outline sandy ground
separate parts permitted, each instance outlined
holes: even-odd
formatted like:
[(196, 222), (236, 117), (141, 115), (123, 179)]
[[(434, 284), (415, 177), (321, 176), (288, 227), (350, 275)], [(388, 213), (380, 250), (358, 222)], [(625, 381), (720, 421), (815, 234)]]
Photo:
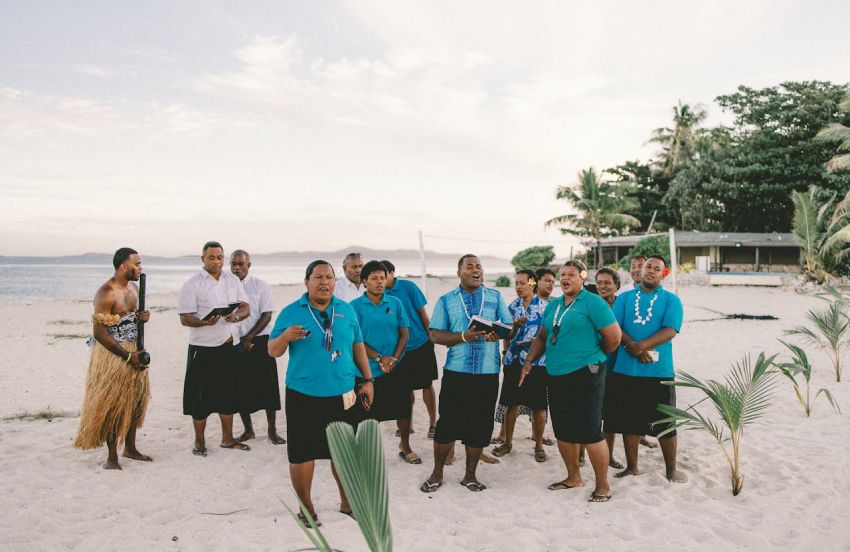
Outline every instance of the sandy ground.
[[(7, 418), (25, 411), (69, 411), (72, 416), (48, 421), (0, 421), (1, 548), (5, 550), (295, 550), (310, 545), (278, 500), (296, 504), (288, 476), (286, 448), (268, 443), (263, 416), (254, 415), (259, 436), (249, 453), (210, 447), (209, 458), (193, 457), (191, 421), (180, 413), (187, 335), (175, 312), (176, 295), (158, 295), (147, 300), (154, 313), (147, 330), (153, 392), (145, 426), (139, 431), (138, 448), (156, 458), (152, 464), (124, 460), (122, 472), (102, 470), (106, 449), (82, 453), (70, 447), (77, 425), (88, 352), (80, 335), (89, 334), (90, 304), (69, 302), (0, 307), (0, 416)], [(641, 448), (642, 476), (612, 481), (613, 498), (608, 504), (587, 504), (594, 474), (583, 467), (584, 489), (552, 492), (545, 487), (566, 474), (555, 447), (547, 447), (549, 461), (540, 465), (533, 460), (528, 419), (519, 420), (515, 450), (497, 465), (481, 465), (478, 476), (490, 489), (477, 495), (461, 487), (462, 459), (446, 470), (446, 485), (430, 496), (416, 490), (432, 469), (432, 442), (426, 439), (427, 417), (421, 400), (415, 405), (413, 447), (423, 458), (423, 465), (405, 465), (397, 456), (392, 423), (383, 424), (395, 545), (398, 551), (463, 550), (484, 551), (605, 550), (850, 550), (850, 525), (846, 520), (850, 499), (850, 423), (822, 401), (808, 420), (794, 400), (790, 384), (781, 382), (768, 416), (746, 433), (743, 450), (744, 492), (736, 498), (731, 493), (727, 466), (718, 445), (704, 432), (684, 432), (680, 437), (680, 464), (690, 481), (677, 485), (665, 481), (660, 451)], [(674, 345), (677, 368), (704, 377), (719, 377), (745, 353), (779, 352), (782, 330), (804, 322), (804, 310), (820, 303), (816, 299), (781, 289), (687, 287), (681, 290), (686, 322)], [(313, 493), (325, 535), (336, 548), (348, 551), (367, 549), (354, 521), (338, 513), (338, 497), (327, 460), (318, 464)], [(826, 356), (809, 349), (816, 368), (812, 386), (831, 388), (846, 415), (850, 415), (850, 383), (836, 383)], [(727, 313), (773, 314), (779, 321), (706, 320), (718, 316), (706, 308)], [(296, 298), (303, 290), (297, 286), (280, 286), (273, 291), (279, 308)], [(451, 280), (429, 282), (431, 301), (456, 284)], [(214, 445), (219, 437), (218, 421), (210, 420), (207, 443)], [(696, 394), (681, 389), (680, 406), (698, 401)], [(624, 458), (620, 442), (614, 455)], [(446, 350), (438, 347), (440, 362)], [(285, 430), (282, 412), (278, 424)], [(286, 358), (278, 366), (285, 372)]]

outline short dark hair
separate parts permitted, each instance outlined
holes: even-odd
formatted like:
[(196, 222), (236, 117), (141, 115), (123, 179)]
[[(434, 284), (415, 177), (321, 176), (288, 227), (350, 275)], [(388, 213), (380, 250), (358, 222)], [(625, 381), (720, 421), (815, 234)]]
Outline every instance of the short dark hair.
[(204, 244), (202, 251), (202, 255), (206, 253), (208, 249), (213, 248), (217, 248), (222, 249), (222, 253), (224, 250), (223, 246), (218, 242), (216, 241), (209, 241)]
[(114, 255), (112, 260), (113, 266), (116, 270), (126, 261), (128, 260), (130, 256), (134, 254), (138, 254), (137, 251), (129, 247), (122, 247), (117, 250)]
[(521, 274), (526, 275), (532, 284), (534, 290), (537, 286), (536, 279), (536, 275), (534, 271), (529, 269), (522, 269), (515, 272), (517, 276)]
[(638, 260), (644, 261), (648, 258), (644, 255), (640, 254), (641, 255), (636, 255), (631, 258), (630, 261), (631, 262)]
[(537, 280), (542, 279), (544, 275), (550, 275), (557, 280), (557, 275), (554, 270), (547, 267), (543, 267), (536, 270), (536, 276)]
[(601, 274), (607, 274), (611, 276), (615, 284), (617, 289), (619, 289), (621, 284), (620, 277), (617, 271), (609, 267), (603, 267), (598, 269), (596, 273), (596, 279)]
[(395, 270), (395, 266), (391, 261), (387, 260), (382, 260), (381, 262), (386, 268), (388, 272), (390, 272), (394, 273), (396, 269)]
[(360, 277), (361, 282), (366, 281), (373, 272), (383, 272), (386, 277), (387, 272), (387, 268), (382, 262), (375, 260), (371, 260), (366, 263), (361, 270)]
[(336, 274), (333, 270), (333, 266), (328, 262), (324, 260), (314, 260), (307, 266), (305, 274), (305, 279), (309, 279), (313, 272), (316, 267), (322, 265), (327, 265), (331, 267), (332, 273)]
[(649, 256), (646, 260), (652, 259), (656, 259), (662, 261), (667, 267), (667, 263), (663, 255), (658, 254), (654, 254)]
[(460, 257), (458, 261), (458, 270), (461, 268), (465, 260), (465, 259), (473, 257), (478, 258), (478, 256), (474, 254), (468, 253)]
[(577, 268), (579, 272), (587, 270), (586, 264), (582, 261), (578, 259), (570, 259), (563, 264), (562, 268), (570, 266)]
[(231, 254), (230, 258), (233, 259), (234, 257), (242, 255), (246, 258), (246, 261), (250, 263), (251, 259), (250, 255), (247, 251), (240, 249), (235, 249)]

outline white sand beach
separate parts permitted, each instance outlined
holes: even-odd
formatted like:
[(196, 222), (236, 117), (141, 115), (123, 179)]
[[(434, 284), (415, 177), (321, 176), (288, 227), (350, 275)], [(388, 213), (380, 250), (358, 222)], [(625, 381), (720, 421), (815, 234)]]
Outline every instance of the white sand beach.
[[(422, 465), (407, 465), (397, 457), (394, 423), (383, 423), (395, 549), (401, 551), (714, 550), (850, 550), (850, 422), (850, 382), (836, 383), (827, 356), (808, 346), (815, 369), (813, 388), (830, 388), (846, 415), (837, 415), (823, 398), (807, 420), (787, 380), (780, 381), (769, 414), (745, 434), (743, 453), (744, 490), (737, 498), (732, 495), (728, 468), (718, 445), (705, 432), (680, 432), (678, 457), (689, 482), (675, 485), (663, 478), (661, 451), (641, 448), (641, 476), (611, 480), (613, 499), (607, 504), (588, 504), (593, 475), (589, 466), (582, 468), (585, 488), (551, 492), (545, 487), (566, 475), (556, 447), (547, 447), (548, 461), (540, 465), (533, 460), (529, 420), (519, 420), (514, 450), (497, 465), (481, 465), (478, 476), (489, 490), (474, 494), (457, 484), (463, 475), (462, 456), (446, 471), (446, 484), (433, 495), (422, 494), (417, 488), (431, 471), (433, 456), (424, 405), (416, 401), (412, 447), (423, 457)], [(123, 472), (102, 470), (107, 450), (83, 452), (70, 448), (77, 427), (88, 353), (84, 337), (61, 337), (90, 334), (90, 303), (56, 302), (0, 307), (0, 416), (8, 419), (24, 411), (69, 411), (73, 416), (47, 421), (7, 420), (0, 422), (0, 508), (4, 518), (0, 532), (0, 548), (7, 550), (267, 550), (286, 551), (308, 548), (309, 542), (278, 500), (296, 505), (287, 470), (286, 446), (272, 446), (265, 437), (265, 418), (255, 414), (257, 434), (249, 453), (211, 447), (208, 458), (192, 456), (192, 422), (180, 412), (187, 336), (176, 315), (176, 294), (149, 296), (148, 305), (153, 312), (145, 337), (153, 360), (150, 374), (153, 392), (146, 423), (137, 436), (139, 449), (156, 460), (151, 464), (122, 459)], [(777, 341), (785, 329), (805, 322), (804, 311), (820, 301), (787, 289), (694, 287), (680, 288), (686, 321), (674, 344), (676, 367), (702, 377), (721, 377), (741, 355), (784, 350)], [(317, 466), (313, 495), (328, 541), (342, 551), (367, 550), (355, 521), (338, 513), (337, 492), (327, 460)], [(777, 315), (778, 321), (718, 320), (715, 312)], [(278, 286), (273, 290), (278, 309), (302, 293), (301, 286)], [(428, 281), (430, 303), (457, 283), (452, 279)], [(214, 446), (219, 436), (218, 421), (210, 420), (207, 443)], [(687, 390), (679, 390), (679, 406), (686, 406), (700, 398)], [(614, 456), (623, 461), (622, 445), (618, 441)], [(513, 298), (513, 289), (502, 289), (505, 299)], [(282, 384), (286, 357), (279, 360)], [(441, 363), (446, 349), (437, 347)], [(279, 428), (287, 427), (280, 412)]]

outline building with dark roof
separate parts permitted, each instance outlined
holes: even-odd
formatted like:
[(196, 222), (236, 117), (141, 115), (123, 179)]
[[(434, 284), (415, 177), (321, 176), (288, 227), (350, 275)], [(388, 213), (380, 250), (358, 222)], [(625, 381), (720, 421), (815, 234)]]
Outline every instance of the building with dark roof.
[[(801, 249), (794, 235), (790, 233), (743, 233), (721, 232), (675, 231), (678, 264), (692, 263), (698, 267), (697, 257), (707, 257), (710, 272), (770, 272), (799, 273), (801, 269)], [(639, 234), (602, 239), (601, 246), (605, 263), (615, 263), (627, 256), (630, 249), (639, 241), (650, 236), (664, 236), (666, 232), (647, 235)], [(669, 251), (658, 252), (668, 258)]]

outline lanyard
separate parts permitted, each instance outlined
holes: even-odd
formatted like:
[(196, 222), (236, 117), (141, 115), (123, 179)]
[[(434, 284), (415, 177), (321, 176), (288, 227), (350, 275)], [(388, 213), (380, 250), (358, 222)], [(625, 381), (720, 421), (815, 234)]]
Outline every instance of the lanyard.
[[(462, 294), (460, 290), (458, 290), (458, 295), (465, 314), (468, 320), (471, 320), (471, 317), (469, 313), (465, 304)], [(481, 290), (481, 295), (482, 293), (481, 302), (480, 308), (477, 316), (482, 316), (484, 307), (485, 300), (484, 293), (484, 288), (482, 285)], [(474, 295), (475, 291), (474, 293), (470, 295)]]
[(313, 312), (313, 308), (308, 303), (308, 309), (310, 312), (311, 316), (316, 324), (322, 332), (324, 336), (324, 346), (326, 350), (330, 350), (331, 344), (333, 339), (333, 335), (332, 331), (334, 322), (335, 311), (335, 307), (332, 307), (332, 309), (329, 326), (327, 329), (320, 323)]
[(561, 306), (560, 301), (557, 307), (555, 314), (553, 318), (553, 325), (556, 329), (560, 327), (563, 319), (575, 303), (575, 298), (565, 309), (563, 314), (558, 319), (558, 315), (560, 311)]

